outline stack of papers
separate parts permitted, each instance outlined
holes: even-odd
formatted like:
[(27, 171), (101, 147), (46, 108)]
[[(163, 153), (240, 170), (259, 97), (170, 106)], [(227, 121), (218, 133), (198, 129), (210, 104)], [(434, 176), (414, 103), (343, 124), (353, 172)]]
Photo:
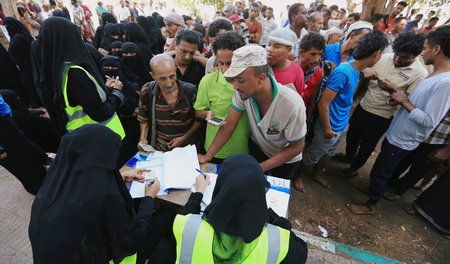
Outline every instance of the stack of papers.
[[(182, 148), (176, 148), (170, 151), (164, 153), (160, 152), (153, 152), (149, 154), (146, 161), (139, 161), (136, 165), (136, 169), (144, 169), (151, 170), (161, 183), (161, 188), (157, 196), (169, 194), (169, 189), (191, 189), (195, 182), (195, 178), (198, 174), (196, 169), (200, 168), (197, 156), (197, 151), (195, 145), (189, 145)], [(141, 183), (134, 180), (130, 185), (129, 190), (132, 198), (141, 198), (145, 196), (145, 186), (149, 182)]]

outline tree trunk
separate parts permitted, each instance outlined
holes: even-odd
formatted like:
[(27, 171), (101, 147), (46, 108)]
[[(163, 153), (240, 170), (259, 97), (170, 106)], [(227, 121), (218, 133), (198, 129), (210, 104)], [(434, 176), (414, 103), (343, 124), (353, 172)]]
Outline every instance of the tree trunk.
[(397, 1), (395, 0), (389, 0), (387, 7), (386, 6), (385, 11), (384, 13), (386, 14), (390, 14), (393, 9), (393, 8)]
[(354, 0), (348, 0), (346, 1), (347, 3), (347, 8), (348, 14), (346, 15), (353, 13), (354, 13), (355, 6), (356, 6), (354, 2)]
[(388, 0), (363, 0), (362, 6), (361, 19), (365, 21), (369, 21), (372, 15), (377, 13), (380, 14), (385, 14), (385, 5), (387, 1)]
[(12, 0), (2, 0), (1, 2), (4, 14), (6, 15), (4, 16), (11, 16), (16, 18), (19, 19), (19, 16), (16, 5), (16, 1)]

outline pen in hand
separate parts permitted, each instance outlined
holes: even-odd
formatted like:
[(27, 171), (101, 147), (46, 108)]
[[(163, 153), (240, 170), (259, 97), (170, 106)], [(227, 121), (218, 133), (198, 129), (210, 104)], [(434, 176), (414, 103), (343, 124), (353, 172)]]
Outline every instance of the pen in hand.
[(198, 169), (195, 170), (197, 171), (205, 177), (206, 180), (207, 176), (207, 175), (200, 170)]

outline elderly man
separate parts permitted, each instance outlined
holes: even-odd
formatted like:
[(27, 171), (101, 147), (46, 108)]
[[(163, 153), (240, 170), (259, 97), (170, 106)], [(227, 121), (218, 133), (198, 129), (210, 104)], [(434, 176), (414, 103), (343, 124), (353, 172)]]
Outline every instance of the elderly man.
[(185, 28), (186, 26), (183, 17), (180, 15), (175, 13), (171, 13), (164, 18), (166, 35), (166, 42), (164, 46), (164, 52), (170, 51), (175, 49), (175, 43), (172, 43), (177, 33), (180, 28)]
[(223, 10), (223, 14), (224, 14), (226, 18), (228, 18), (233, 15), (237, 13), (237, 10), (235, 5), (231, 4), (227, 4), (224, 8)]
[(210, 161), (229, 139), (233, 133), (245, 110), (247, 112), (254, 142), (250, 141), (250, 154), (258, 160), (262, 169), (266, 173), (270, 173), (274, 176), (291, 179), (300, 160), (304, 144), (304, 137), (306, 133), (306, 121), (305, 107), (301, 98), (297, 92), (278, 83), (268, 72), (268, 68), (265, 49), (256, 45), (248, 45), (234, 51), (230, 67), (224, 74), (236, 89), (228, 115), (219, 130), (206, 155), (199, 155), (200, 164)]
[(323, 20), (323, 15), (317, 12), (315, 12), (311, 14), (308, 21), (308, 32), (314, 32), (319, 33), (320, 31), (323, 27), (324, 19)]
[[(152, 58), (150, 65), (153, 72), (150, 73), (155, 81), (145, 84), (141, 92), (139, 106), (138, 118), (141, 130), (139, 143), (145, 145), (149, 144), (157, 150), (162, 151), (167, 151), (177, 147), (181, 147), (196, 142), (195, 134), (201, 126), (200, 122), (195, 119), (195, 113), (193, 107), (193, 100), (195, 96), (196, 87), (194, 85), (177, 80), (176, 67), (173, 58), (165, 54), (161, 54)], [(152, 131), (149, 131), (151, 126)]]
[(292, 53), (292, 48), (297, 39), (297, 38), (294, 32), (288, 28), (281, 28), (273, 31), (268, 38), (269, 43), (267, 51), (267, 62), (272, 68), (275, 79), (280, 83), (288, 87), (295, 89), (301, 95), (303, 94), (304, 86), (304, 74), (299, 65), (289, 60), (289, 58)]
[(345, 41), (338, 43), (340, 44), (327, 45), (324, 54), (324, 60), (330, 61), (334, 63), (338, 66), (343, 62), (354, 60), (352, 55), (353, 51), (356, 47), (361, 39), (372, 30), (373, 26), (369, 22), (360, 21), (351, 25), (347, 31), (345, 37)]

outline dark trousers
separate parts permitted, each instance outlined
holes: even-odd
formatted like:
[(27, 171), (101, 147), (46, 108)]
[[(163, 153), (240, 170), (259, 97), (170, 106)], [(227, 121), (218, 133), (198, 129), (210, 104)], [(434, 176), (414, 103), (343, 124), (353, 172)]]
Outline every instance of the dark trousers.
[[(263, 173), (266, 175), (269, 175), (277, 177), (291, 180), (294, 178), (296, 169), (300, 162), (296, 162), (292, 163), (287, 163), (272, 169)], [(260, 163), (268, 159), (269, 159), (259, 147), (256, 143), (253, 142), (253, 140), (249, 140), (249, 151), (250, 155), (254, 157)]]
[(388, 129), (392, 119), (387, 119), (366, 111), (359, 105), (358, 105), (349, 121), (349, 127), (346, 139), (346, 157), (352, 161), (351, 167), (355, 170), (357, 170), (363, 166), (371, 155), (380, 139), (387, 130)]
[(119, 156), (118, 158), (117, 165), (120, 169), (128, 160), (136, 154), (138, 150), (137, 147), (139, 141), (140, 135), (140, 125), (136, 117), (132, 116), (130, 117), (120, 117), (120, 120), (124, 129), (126, 135), (122, 142), (119, 152)]
[[(433, 170), (433, 168), (437, 168), (438, 164), (430, 160), (428, 156), (431, 152), (446, 146), (441, 144), (437, 145), (422, 143), (419, 147), (406, 156), (400, 163), (397, 167), (395, 171), (391, 180), (390, 185), (396, 193), (401, 195), (411, 188), (421, 179), (429, 172)], [(406, 171), (410, 167), (409, 171), (407, 174), (400, 178), (401, 174)]]
[(412, 151), (405, 150), (397, 147), (389, 143), (387, 139), (385, 139), (382, 144), (381, 151), (378, 157), (375, 162), (370, 174), (369, 197), (369, 204), (376, 204), (383, 196), (386, 190), (388, 184), (396, 168), (403, 158), (408, 155)]

